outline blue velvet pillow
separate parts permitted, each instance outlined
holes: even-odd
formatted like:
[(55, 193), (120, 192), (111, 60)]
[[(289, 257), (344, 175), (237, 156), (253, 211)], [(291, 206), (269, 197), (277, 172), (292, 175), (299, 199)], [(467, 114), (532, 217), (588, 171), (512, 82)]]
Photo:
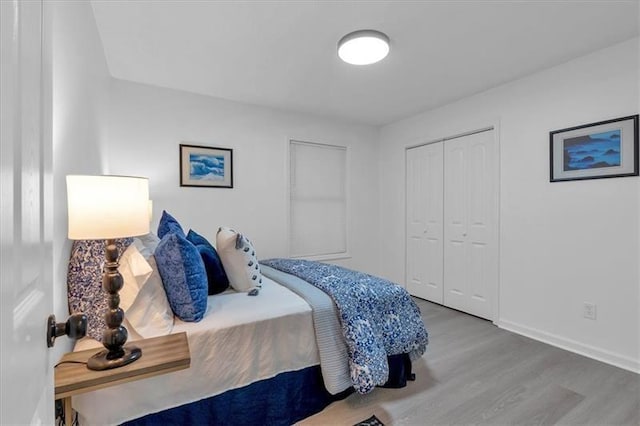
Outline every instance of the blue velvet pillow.
[(229, 281), (217, 252), (213, 246), (202, 236), (198, 234), (193, 230), (189, 230), (186, 239), (194, 244), (198, 250), (203, 260), (206, 270), (208, 285), (208, 294), (213, 295), (218, 294), (226, 290), (229, 286)]
[[(107, 294), (102, 287), (103, 267), (105, 260), (105, 240), (75, 240), (72, 246), (68, 267), (67, 279), (68, 293), (68, 304), (70, 313), (84, 313), (87, 317), (87, 335), (101, 342), (103, 333), (107, 326), (104, 316), (108, 307)], [(120, 257), (132, 242), (132, 238), (116, 239), (116, 245)]]
[(204, 263), (197, 248), (182, 235), (176, 231), (166, 234), (161, 240), (154, 253), (157, 265), (169, 303), (175, 315), (184, 321), (197, 322), (202, 319), (206, 311), (208, 290), (207, 279)]
[(163, 211), (159, 224), (157, 232), (157, 235), (161, 240), (166, 234), (176, 232), (184, 236), (185, 236), (184, 232), (181, 226), (177, 220), (164, 210)]

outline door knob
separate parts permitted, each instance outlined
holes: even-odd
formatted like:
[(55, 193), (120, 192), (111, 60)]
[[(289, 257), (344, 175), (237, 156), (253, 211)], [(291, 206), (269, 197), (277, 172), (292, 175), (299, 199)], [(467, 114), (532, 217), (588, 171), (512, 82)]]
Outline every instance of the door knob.
[(87, 323), (87, 316), (82, 313), (71, 315), (65, 323), (56, 323), (55, 315), (49, 315), (47, 323), (47, 347), (53, 347), (56, 338), (61, 336), (66, 335), (73, 339), (78, 339), (83, 337), (86, 335)]

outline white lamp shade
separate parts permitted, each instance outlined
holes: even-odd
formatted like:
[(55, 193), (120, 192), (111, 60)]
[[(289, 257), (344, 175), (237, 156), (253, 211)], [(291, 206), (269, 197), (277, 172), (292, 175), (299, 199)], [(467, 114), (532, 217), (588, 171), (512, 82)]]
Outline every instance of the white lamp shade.
[(338, 56), (344, 61), (353, 65), (367, 65), (375, 63), (381, 60), (387, 56), (389, 52), (389, 38), (383, 33), (373, 30), (360, 30), (348, 34), (341, 39), (338, 44)]
[(71, 175), (66, 177), (67, 183), (68, 213), (68, 237), (73, 240), (86, 239), (109, 239), (131, 237), (145, 234), (149, 232), (149, 187), (147, 178), (123, 176), (95, 176)]

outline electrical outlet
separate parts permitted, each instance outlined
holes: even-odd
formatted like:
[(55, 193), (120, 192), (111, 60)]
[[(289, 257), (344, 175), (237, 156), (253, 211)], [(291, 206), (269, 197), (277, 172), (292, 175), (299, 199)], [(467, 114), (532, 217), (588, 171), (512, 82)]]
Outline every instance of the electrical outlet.
[(597, 314), (597, 309), (596, 304), (587, 302), (584, 302), (583, 309), (583, 317), (588, 319), (595, 320), (596, 320)]

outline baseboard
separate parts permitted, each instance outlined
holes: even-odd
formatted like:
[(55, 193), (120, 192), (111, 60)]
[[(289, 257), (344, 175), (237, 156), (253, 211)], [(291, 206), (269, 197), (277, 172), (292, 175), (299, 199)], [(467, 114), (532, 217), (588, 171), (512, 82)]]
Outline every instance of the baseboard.
[(498, 327), (532, 339), (546, 343), (596, 360), (640, 374), (640, 360), (629, 357), (589, 345), (584, 344), (577, 341), (512, 322), (505, 320), (500, 320), (495, 323)]

